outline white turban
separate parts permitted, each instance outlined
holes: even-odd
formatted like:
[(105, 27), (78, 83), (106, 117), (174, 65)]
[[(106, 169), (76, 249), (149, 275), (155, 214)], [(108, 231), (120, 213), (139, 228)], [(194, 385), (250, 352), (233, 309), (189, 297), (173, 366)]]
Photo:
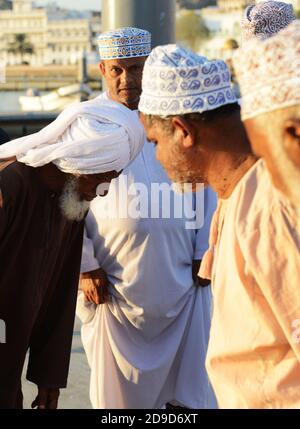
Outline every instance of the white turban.
[[(52, 162), (63, 172), (73, 174), (94, 174), (112, 171), (121, 171), (134, 160), (142, 148), (145, 140), (144, 130), (137, 113), (114, 101), (94, 99), (89, 101), (73, 105), (66, 109), (50, 124), (37, 133), (17, 139), (0, 146), (0, 159), (14, 157), (20, 162), (33, 167), (40, 167)], [(76, 133), (76, 128), (81, 132)]]

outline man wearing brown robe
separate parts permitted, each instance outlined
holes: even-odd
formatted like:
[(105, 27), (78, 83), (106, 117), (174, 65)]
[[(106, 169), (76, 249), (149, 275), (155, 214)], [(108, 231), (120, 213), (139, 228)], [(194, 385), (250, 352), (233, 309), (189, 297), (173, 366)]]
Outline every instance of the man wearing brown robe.
[[(0, 316), (1, 326), (5, 325), (5, 342), (1, 342), (3, 334), (0, 338), (0, 409), (22, 408), (21, 376), (26, 354), (29, 348), (29, 361), (26, 378), (38, 386), (38, 394), (32, 406), (41, 409), (57, 409), (59, 389), (66, 387), (71, 347), (83, 238), (83, 221), (91, 200), (96, 197), (98, 185), (103, 185), (101, 195), (106, 195), (109, 185), (138, 153), (144, 141), (144, 131), (137, 116), (128, 109), (113, 102), (107, 102), (98, 107), (98, 102), (92, 100), (61, 114), (56, 121), (37, 134), (10, 142), (0, 148), (0, 158), (7, 158), (0, 163)], [(83, 124), (87, 120), (91, 129), (87, 138), (72, 135), (72, 127), (64, 131), (64, 126), (79, 116)], [(120, 150), (119, 143), (126, 133), (128, 141)], [(7, 160), (12, 156), (16, 156), (18, 160), (13, 159)], [(61, 130), (67, 133), (59, 137)], [(82, 128), (83, 137), (86, 131)]]
[[(45, 395), (45, 387), (48, 391), (46, 407), (56, 407), (59, 388), (66, 387), (72, 337), (82, 245), (83, 221), (70, 221), (63, 215), (59, 205), (60, 194), (59, 186), (49, 186), (50, 168), (44, 178), (44, 169), (36, 169), (17, 162), (0, 164), (0, 316), (6, 326), (6, 343), (0, 345), (0, 408), (20, 408), (22, 403), (20, 384), (21, 375), (27, 349), (31, 348), (27, 374), (27, 379), (39, 386), (40, 395)], [(54, 183), (53, 176), (54, 166), (50, 182)]]
[(69, 222), (62, 216), (58, 203), (59, 193), (47, 188), (34, 169), (15, 162), (5, 168), (1, 163), (0, 186), (2, 195), (0, 206), (0, 314), (6, 325), (6, 344), (0, 344), (0, 408), (13, 408), (21, 406), (20, 379), (28, 344), (30, 348), (30, 358), (28, 367), (27, 378), (39, 386), (46, 386), (50, 388), (58, 388), (66, 386), (75, 309), (76, 289), (80, 260), (83, 222)]

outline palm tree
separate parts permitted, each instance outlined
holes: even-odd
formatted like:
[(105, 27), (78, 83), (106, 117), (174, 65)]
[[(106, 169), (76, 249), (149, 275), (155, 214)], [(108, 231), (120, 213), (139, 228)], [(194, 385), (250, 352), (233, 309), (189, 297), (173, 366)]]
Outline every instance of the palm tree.
[(23, 64), (23, 59), (25, 54), (33, 54), (34, 52), (34, 48), (33, 44), (29, 41), (26, 34), (20, 33), (14, 35), (14, 41), (9, 44), (8, 52), (11, 52), (15, 54), (21, 54), (21, 61)]

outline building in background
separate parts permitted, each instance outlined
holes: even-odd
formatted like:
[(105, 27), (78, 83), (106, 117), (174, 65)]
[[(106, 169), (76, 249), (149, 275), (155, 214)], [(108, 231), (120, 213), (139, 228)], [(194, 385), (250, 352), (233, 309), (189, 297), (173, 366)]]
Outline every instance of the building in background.
[(102, 33), (102, 16), (100, 10), (99, 12), (93, 11), (90, 19), (91, 37), (91, 42), (92, 50), (88, 57), (88, 59), (90, 63), (94, 63), (99, 62), (99, 56), (97, 39), (98, 35)]
[[(57, 7), (55, 3), (50, 5), (46, 8), (38, 7), (34, 7), (32, 0), (12, 0), (12, 9), (9, 8), (10, 2), (3, 0), (0, 5), (7, 5), (8, 9), (0, 10), (0, 58), (10, 65), (20, 64), (25, 62), (34, 65), (57, 64), (77, 64), (85, 53), (92, 60), (97, 61), (96, 50), (96, 33), (101, 33), (101, 12), (83, 11), (85, 12), (62, 9)], [(23, 35), (21, 41), (16, 39), (17, 35)], [(23, 47), (27, 45), (27, 49)]]
[[(46, 7), (35, 7), (32, 0), (0, 0), (0, 60), (9, 65), (14, 65), (25, 63), (32, 65), (59, 64), (77, 64), (85, 54), (89, 63), (98, 63), (97, 37), (102, 31), (101, 12), (69, 10), (60, 8), (54, 3), (50, 4)], [(210, 33), (210, 39), (201, 44), (201, 53), (210, 57), (222, 57), (230, 55), (229, 49), (223, 49), (224, 45), (228, 46), (228, 40), (234, 40), (240, 45), (240, 22), (242, 13), (246, 7), (255, 0), (177, 0), (177, 15), (181, 13), (183, 9), (192, 9), (197, 14), (201, 14), (204, 23)], [(295, 10), (300, 10), (300, 0), (286, 0), (294, 5)]]

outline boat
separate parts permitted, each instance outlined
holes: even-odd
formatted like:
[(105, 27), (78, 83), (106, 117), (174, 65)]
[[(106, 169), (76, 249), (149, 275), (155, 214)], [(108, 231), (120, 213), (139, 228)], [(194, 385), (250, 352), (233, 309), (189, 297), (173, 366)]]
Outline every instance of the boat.
[(26, 93), (26, 95), (19, 96), (19, 102), (21, 106), (21, 110), (25, 112), (38, 112), (61, 111), (71, 104), (82, 101), (88, 100), (92, 95), (92, 91), (88, 85), (84, 83), (79, 84), (74, 84), (62, 87), (61, 87), (46, 94), (41, 95), (38, 89), (33, 88), (29, 88)]

